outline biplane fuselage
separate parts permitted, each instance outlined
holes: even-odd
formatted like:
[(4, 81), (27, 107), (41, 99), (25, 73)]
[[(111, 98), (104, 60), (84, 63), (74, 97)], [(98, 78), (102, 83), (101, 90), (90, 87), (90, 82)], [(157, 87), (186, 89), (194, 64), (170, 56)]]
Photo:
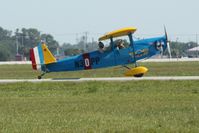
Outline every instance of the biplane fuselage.
[[(33, 69), (38, 70), (38, 69), (44, 72), (49, 72), (72, 71), (85, 70), (94, 69), (108, 67), (116, 66), (120, 65), (124, 66), (128, 64), (136, 63), (137, 60), (146, 59), (157, 54), (160, 54), (161, 50), (160, 48), (162, 48), (162, 50), (165, 50), (167, 46), (167, 41), (166, 36), (159, 37), (139, 40), (134, 41), (132, 35), (136, 30), (135, 28), (125, 28), (127, 29), (123, 29), (112, 32), (105, 35), (100, 38), (99, 41), (101, 41), (109, 39), (110, 41), (110, 49), (108, 50), (102, 50), (104, 51), (96, 50), (91, 52), (80, 54), (75, 56), (69, 57), (62, 59), (56, 60), (53, 55), (52, 55), (48, 49), (45, 44), (39, 44), (37, 48), (31, 49), (31, 57), (33, 68)], [(127, 47), (120, 49), (117, 48), (114, 39), (120, 36), (125, 36), (125, 35), (129, 38), (129, 43)]]
[[(133, 49), (130, 45), (128, 48), (118, 49), (116, 48), (112, 49), (114, 50), (101, 52), (98, 50), (88, 53), (86, 53), (71, 57), (68, 57), (64, 59), (59, 60), (55, 63), (50, 64), (46, 65), (46, 69), (50, 72), (67, 71), (85, 70), (101, 68), (115, 66), (121, 65), (125, 65), (135, 63), (133, 51)], [(154, 47), (154, 42), (158, 40), (158, 41), (162, 41), (166, 44), (165, 37), (158, 37), (160, 38), (147, 39), (138, 41), (134, 41), (135, 53), (136, 62), (138, 60), (145, 59), (160, 53), (161, 52)]]

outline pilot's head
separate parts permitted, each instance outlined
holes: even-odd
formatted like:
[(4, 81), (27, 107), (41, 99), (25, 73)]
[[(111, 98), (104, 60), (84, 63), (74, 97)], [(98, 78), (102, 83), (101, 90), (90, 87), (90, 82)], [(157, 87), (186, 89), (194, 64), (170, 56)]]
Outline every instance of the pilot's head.
[(121, 39), (117, 41), (119, 42), (118, 43), (119, 45), (123, 43), (123, 40)]
[(104, 44), (100, 41), (98, 44), (99, 48), (102, 49), (104, 48)]
[(124, 42), (121, 38), (120, 40), (118, 40), (117, 46), (123, 46)]

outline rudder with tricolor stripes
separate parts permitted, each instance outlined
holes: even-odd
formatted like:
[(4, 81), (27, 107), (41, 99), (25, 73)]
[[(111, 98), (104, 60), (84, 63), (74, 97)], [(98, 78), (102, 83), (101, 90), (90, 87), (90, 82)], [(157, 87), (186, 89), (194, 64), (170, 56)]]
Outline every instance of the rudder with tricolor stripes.
[(56, 58), (55, 58), (47, 47), (45, 43), (40, 43), (38, 46), (30, 49), (30, 59), (32, 62), (32, 68), (35, 70), (42, 70), (43, 72), (42, 67), (43, 66), (47, 64), (55, 63), (56, 62)]

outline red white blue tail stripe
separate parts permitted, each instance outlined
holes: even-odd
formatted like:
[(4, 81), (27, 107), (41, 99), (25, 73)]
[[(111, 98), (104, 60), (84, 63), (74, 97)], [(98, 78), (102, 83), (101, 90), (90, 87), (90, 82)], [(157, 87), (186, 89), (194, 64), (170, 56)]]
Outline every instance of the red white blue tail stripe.
[(38, 45), (40, 46), (30, 49), (30, 56), (32, 63), (32, 68), (36, 70), (41, 70), (41, 66), (43, 61), (42, 60), (43, 57), (42, 56), (43, 53), (42, 52), (41, 45)]

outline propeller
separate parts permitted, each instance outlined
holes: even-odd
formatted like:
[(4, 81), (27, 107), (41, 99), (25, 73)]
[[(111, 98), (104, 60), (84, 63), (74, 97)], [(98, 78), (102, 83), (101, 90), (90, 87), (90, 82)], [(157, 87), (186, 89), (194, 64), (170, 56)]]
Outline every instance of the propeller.
[(163, 58), (163, 54), (164, 50), (163, 51), (163, 46), (161, 44), (160, 49), (161, 58)]
[(164, 26), (165, 35), (166, 39), (167, 49), (169, 54), (169, 58), (171, 58), (171, 54), (170, 43), (168, 39), (167, 30), (166, 32), (166, 27)]

